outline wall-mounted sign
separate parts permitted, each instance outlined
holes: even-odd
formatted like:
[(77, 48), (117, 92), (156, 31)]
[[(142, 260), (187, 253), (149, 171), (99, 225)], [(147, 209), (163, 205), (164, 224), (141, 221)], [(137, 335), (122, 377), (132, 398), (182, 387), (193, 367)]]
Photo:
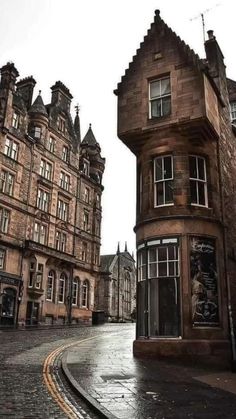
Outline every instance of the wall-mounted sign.
[(190, 264), (191, 286), (192, 310), (192, 320), (194, 326), (218, 326), (219, 324), (218, 287), (218, 281), (216, 265), (216, 257), (215, 240), (208, 238), (198, 236), (190, 237)]

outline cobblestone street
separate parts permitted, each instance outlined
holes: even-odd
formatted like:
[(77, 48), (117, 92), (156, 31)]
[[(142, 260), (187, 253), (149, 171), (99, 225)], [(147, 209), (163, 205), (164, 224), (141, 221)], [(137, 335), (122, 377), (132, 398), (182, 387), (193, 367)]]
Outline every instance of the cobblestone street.
[[(82, 327), (78, 328), (72, 328), (41, 330), (16, 331), (0, 332), (0, 356), (1, 360), (0, 367), (0, 418), (15, 418), (19, 419), (34, 418), (64, 418), (68, 417), (52, 398), (48, 391), (43, 379), (43, 364), (47, 355), (55, 349), (63, 345), (78, 341), (98, 334), (98, 328), (92, 327)], [(73, 403), (77, 403), (77, 408), (78, 412), (77, 417), (82, 418), (96, 418), (97, 416), (89, 411), (85, 404), (72, 395)], [(99, 333), (105, 333), (117, 330), (117, 325), (99, 326)], [(65, 397), (70, 398), (70, 392), (64, 386)]]

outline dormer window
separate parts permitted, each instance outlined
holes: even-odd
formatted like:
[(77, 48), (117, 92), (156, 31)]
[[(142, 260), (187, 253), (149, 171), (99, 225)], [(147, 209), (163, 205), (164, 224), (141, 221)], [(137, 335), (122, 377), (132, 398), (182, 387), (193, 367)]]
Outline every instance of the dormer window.
[(19, 125), (19, 114), (15, 112), (13, 114), (12, 123), (12, 127), (16, 129), (18, 129)]
[(65, 132), (65, 120), (63, 118), (59, 117), (58, 124), (58, 130), (63, 133)]
[(231, 120), (233, 124), (236, 124), (236, 101), (232, 102), (230, 104), (231, 117)]
[(34, 137), (38, 139), (42, 138), (41, 137), (42, 131), (41, 127), (34, 127)]
[(149, 118), (159, 118), (165, 116), (170, 115), (171, 111), (171, 94), (170, 77), (166, 77), (149, 82)]

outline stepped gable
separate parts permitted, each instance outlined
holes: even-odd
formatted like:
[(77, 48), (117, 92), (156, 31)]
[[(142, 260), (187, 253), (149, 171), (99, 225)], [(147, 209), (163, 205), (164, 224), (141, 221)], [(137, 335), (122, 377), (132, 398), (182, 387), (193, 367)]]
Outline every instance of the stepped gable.
[(42, 99), (41, 92), (40, 90), (39, 93), (37, 97), (29, 110), (29, 112), (30, 114), (37, 113), (41, 114), (47, 117), (48, 117), (48, 114), (45, 106)]
[(161, 19), (159, 10), (155, 10), (155, 16), (154, 21), (152, 24), (139, 48), (136, 50), (136, 54), (133, 56), (133, 60), (129, 63), (129, 67), (125, 71), (125, 75), (121, 77), (121, 82), (117, 84), (117, 88), (113, 93), (117, 94), (122, 83), (129, 75), (133, 71), (136, 61), (139, 56), (141, 51), (145, 45), (148, 40), (154, 35), (155, 35), (157, 30), (160, 32), (165, 30), (166, 35), (172, 38), (177, 45), (183, 52), (187, 58), (189, 62), (190, 62), (201, 70), (205, 69), (207, 72), (207, 65), (206, 60), (202, 60), (188, 45)]

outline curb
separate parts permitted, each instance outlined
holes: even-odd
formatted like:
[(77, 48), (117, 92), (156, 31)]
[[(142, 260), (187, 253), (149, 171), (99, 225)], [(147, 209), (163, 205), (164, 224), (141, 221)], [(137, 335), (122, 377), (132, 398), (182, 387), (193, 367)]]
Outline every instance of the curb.
[(85, 400), (88, 404), (95, 412), (99, 414), (99, 417), (106, 419), (117, 419), (117, 417), (115, 416), (102, 406), (79, 385), (70, 372), (67, 365), (67, 359), (68, 351), (64, 351), (66, 352), (62, 355), (61, 368), (63, 373), (68, 383), (73, 391)]

